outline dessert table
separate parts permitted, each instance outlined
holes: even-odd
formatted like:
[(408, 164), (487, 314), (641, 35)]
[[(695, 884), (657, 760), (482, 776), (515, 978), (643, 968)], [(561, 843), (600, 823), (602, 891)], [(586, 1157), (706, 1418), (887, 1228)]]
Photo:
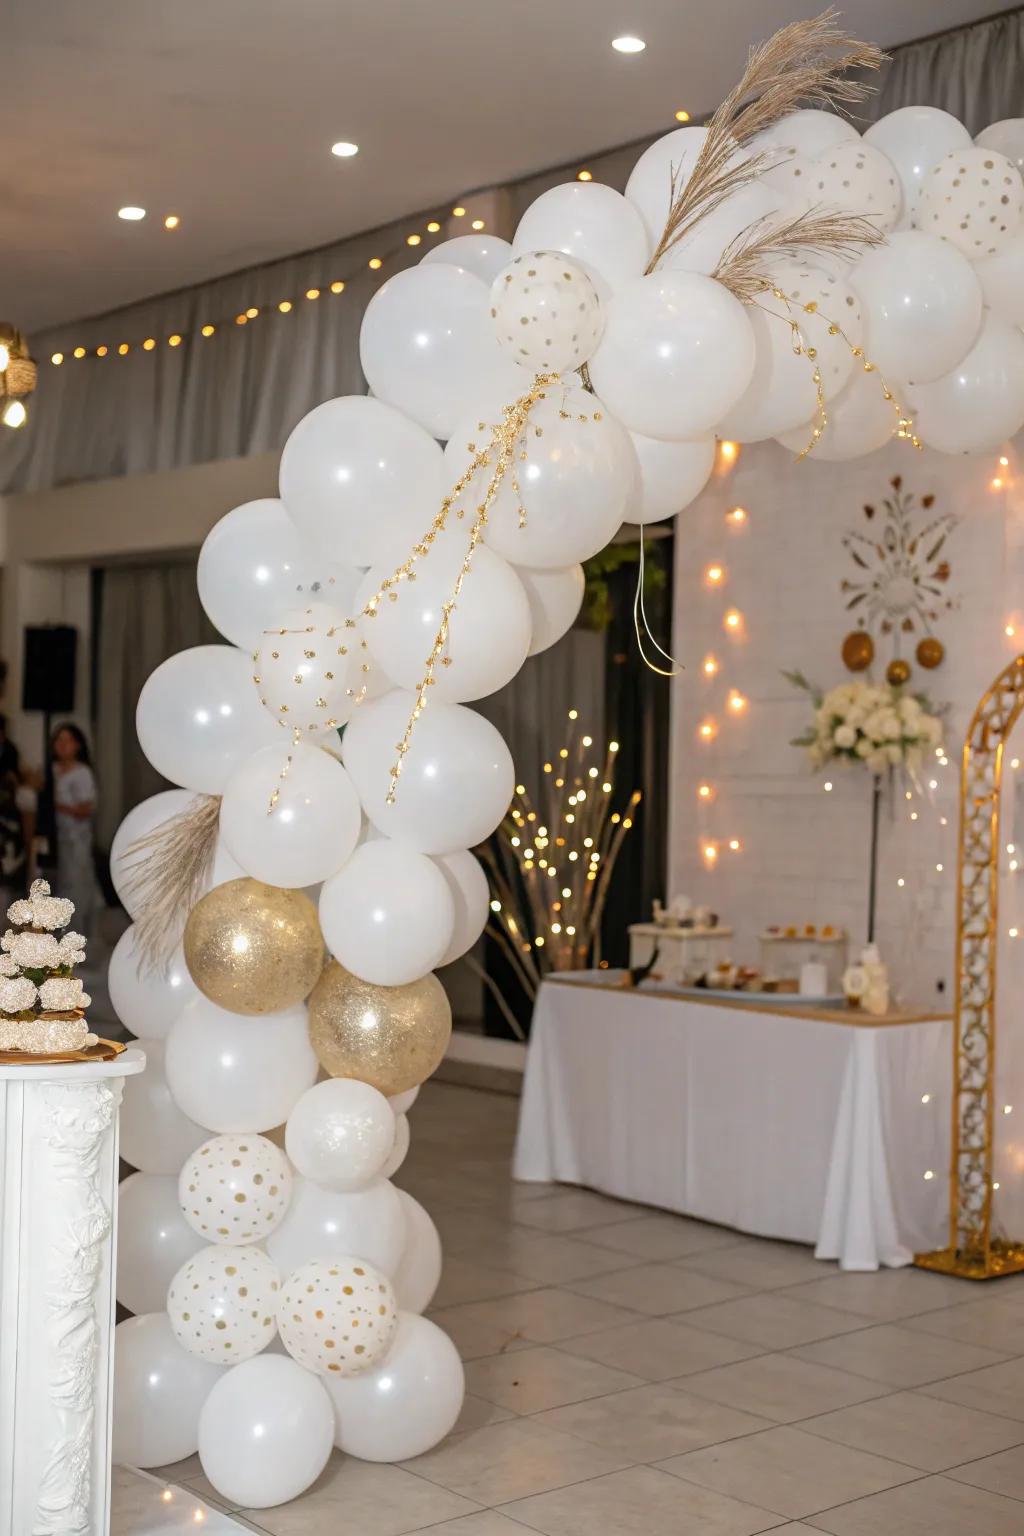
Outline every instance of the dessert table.
[(534, 1010), (513, 1171), (518, 1180), (568, 1182), (759, 1235), (814, 1245), (817, 1256), (858, 1271), (908, 1264), (916, 1251), (935, 1249), (946, 1241), (952, 1021), (950, 1015), (895, 1013), (880, 1017), (759, 996), (693, 998), (656, 983), (625, 990), (620, 972), (568, 972), (544, 981)]

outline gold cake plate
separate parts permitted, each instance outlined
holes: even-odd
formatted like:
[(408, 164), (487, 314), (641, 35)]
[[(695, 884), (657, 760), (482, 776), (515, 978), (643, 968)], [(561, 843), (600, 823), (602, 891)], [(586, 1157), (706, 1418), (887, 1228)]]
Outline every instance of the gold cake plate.
[(79, 1050), (46, 1054), (33, 1053), (17, 1051), (0, 1051), (0, 1066), (13, 1065), (45, 1065), (102, 1062), (113, 1060), (127, 1049), (127, 1044), (98, 1038), (95, 1045)]

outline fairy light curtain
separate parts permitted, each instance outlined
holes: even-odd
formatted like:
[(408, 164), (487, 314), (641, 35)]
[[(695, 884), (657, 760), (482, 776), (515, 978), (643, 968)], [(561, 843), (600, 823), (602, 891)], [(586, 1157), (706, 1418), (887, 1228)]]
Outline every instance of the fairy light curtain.
[[(35, 491), (74, 481), (155, 471), (278, 450), (297, 421), (323, 399), (364, 388), (357, 354), (362, 311), (383, 278), (420, 260), (427, 243), (457, 230), (426, 234), (426, 225), (446, 210), (425, 210), (376, 231), (145, 302), (102, 317), (35, 334), (30, 340), (41, 365), (35, 408), (29, 425), (0, 439), (0, 491)], [(898, 49), (865, 113), (877, 117), (909, 101), (948, 109), (975, 131), (988, 122), (1022, 114), (1020, 81), (1024, 76), (1024, 13), (1020, 9), (961, 30)], [(522, 212), (541, 192), (586, 168), (595, 179), (621, 190), (638, 153), (649, 139), (508, 184), (487, 194), (490, 231), (508, 237)], [(119, 342), (161, 338), (152, 351), (117, 355)], [(73, 359), (74, 346), (109, 348), (107, 356)], [(235, 327), (230, 318), (252, 307), (261, 311), (254, 323)], [(226, 319), (213, 336), (202, 338), (201, 326)], [(419, 247), (405, 244), (409, 231), (423, 232)], [(385, 259), (377, 275), (367, 264), (378, 255)], [(57, 351), (66, 357), (58, 368), (47, 361)], [(330, 284), (344, 280), (345, 291), (332, 294)], [(285, 315), (276, 308), (283, 299), (293, 304)]]

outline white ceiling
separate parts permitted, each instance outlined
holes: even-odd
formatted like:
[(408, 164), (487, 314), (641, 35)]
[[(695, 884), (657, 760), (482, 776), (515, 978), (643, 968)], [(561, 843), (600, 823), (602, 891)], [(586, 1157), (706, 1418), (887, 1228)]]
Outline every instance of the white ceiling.
[[(823, 7), (800, 0), (5, 0), (3, 23), (3, 149), (0, 155), (0, 316), (29, 330), (77, 318), (363, 230), (466, 192), (673, 126), (673, 111), (684, 106), (695, 117), (713, 107), (741, 69), (748, 44), (785, 22)], [(847, 0), (846, 26), (887, 46), (986, 14), (999, 7), (991, 0)], [(624, 31), (641, 35), (649, 46), (640, 56), (613, 53), (609, 40)], [(121, 223), (116, 209), (134, 202), (150, 210), (142, 224)], [(339, 138), (360, 143), (358, 158), (342, 161), (328, 152)], [(181, 215), (181, 228), (169, 234), (161, 222), (170, 211)]]

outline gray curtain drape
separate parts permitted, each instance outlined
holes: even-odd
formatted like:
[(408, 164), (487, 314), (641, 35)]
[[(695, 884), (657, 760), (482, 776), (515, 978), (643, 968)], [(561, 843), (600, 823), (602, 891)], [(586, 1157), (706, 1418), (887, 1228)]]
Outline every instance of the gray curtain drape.
[[(30, 338), (41, 365), (39, 386), (26, 428), (0, 434), (0, 491), (33, 491), (74, 481), (158, 470), (279, 450), (293, 425), (318, 403), (337, 394), (363, 391), (357, 341), (363, 311), (380, 281), (366, 266), (371, 255), (384, 257), (383, 276), (416, 263), (423, 250), (406, 246), (405, 235), (448, 211), (426, 210), (373, 232)], [(963, 29), (897, 49), (882, 75), (880, 92), (863, 109), (865, 121), (913, 101), (942, 107), (962, 118), (973, 133), (991, 121), (1024, 114), (1024, 12), (1016, 10)], [(581, 161), (518, 180), (490, 194), (490, 231), (509, 236), (525, 208), (544, 190), (573, 176)], [(650, 138), (587, 158), (594, 178), (621, 190), (632, 165)], [(72, 358), (74, 346), (110, 348), (107, 357)], [(233, 317), (253, 305), (261, 312), (256, 322), (237, 327)], [(53, 368), (47, 360), (55, 350), (65, 353), (64, 365)], [(132, 352), (123, 359), (115, 351), (122, 341), (132, 342)], [(158, 341), (150, 354), (138, 350), (146, 336)], [(219, 327), (208, 340), (199, 332), (209, 322)], [(276, 304), (291, 299), (294, 309), (282, 316)], [(332, 295), (329, 284), (344, 280), (345, 292)], [(302, 297), (312, 287), (322, 292), (315, 302)], [(167, 338), (178, 333), (182, 345), (169, 348)]]
[(97, 842), (107, 849), (127, 808), (169, 786), (144, 757), (134, 729), (135, 706), (142, 686), (154, 669), (170, 655), (194, 645), (223, 642), (202, 611), (197, 594), (195, 561), (150, 566), (127, 565), (110, 567), (96, 573), (94, 628), (96, 693), (95, 710), (95, 754), (98, 785)]

